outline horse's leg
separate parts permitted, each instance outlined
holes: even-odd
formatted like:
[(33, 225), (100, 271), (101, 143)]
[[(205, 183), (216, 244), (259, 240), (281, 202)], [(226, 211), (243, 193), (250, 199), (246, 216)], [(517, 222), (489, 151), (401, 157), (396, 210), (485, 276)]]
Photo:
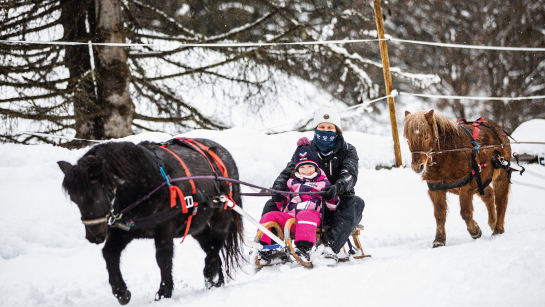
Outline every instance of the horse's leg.
[(496, 224), (493, 233), (495, 235), (504, 233), (504, 225), (506, 209), (507, 209), (508, 196), (510, 189), (510, 184), (508, 180), (507, 172), (503, 170), (496, 170), (496, 173), (494, 177), (493, 182), (495, 201), (497, 216)]
[(161, 272), (161, 280), (160, 287), (156, 295), (155, 300), (157, 301), (163, 298), (169, 298), (172, 296), (173, 286), (172, 268), (173, 250), (173, 238), (171, 234), (173, 234), (174, 230), (171, 232), (163, 228), (157, 228), (156, 234), (154, 238), (155, 242), (156, 254), (156, 260)]
[(446, 232), (445, 227), (447, 212), (446, 191), (435, 191), (429, 190), (428, 193), (433, 204), (434, 208), (434, 214), (436, 221), (437, 226), (435, 239), (433, 243), (434, 248), (446, 245)]
[(494, 189), (490, 186), (488, 186), (484, 191), (485, 195), (479, 195), (481, 199), (485, 204), (488, 212), (488, 223), (492, 231), (494, 231), (496, 222), (496, 210), (494, 202)]
[(462, 188), (459, 194), (460, 204), (460, 213), (467, 226), (467, 229), (473, 239), (477, 239), (481, 237), (482, 233), (480, 228), (473, 218), (473, 191), (467, 186)]
[(201, 232), (192, 236), (200, 243), (202, 249), (206, 252), (205, 265), (203, 272), (205, 279), (205, 284), (207, 289), (214, 287), (221, 287), (224, 283), (224, 278), (221, 259), (219, 254), (221, 249), (222, 249), (226, 238), (226, 232), (222, 232), (217, 229), (212, 229), (209, 225)]
[(107, 240), (102, 251), (106, 264), (109, 276), (109, 282), (111, 286), (113, 294), (118, 300), (121, 305), (125, 305), (130, 301), (131, 295), (122, 277), (120, 270), (120, 259), (121, 253), (132, 239), (131, 237), (119, 235), (116, 231), (112, 231), (112, 233)]

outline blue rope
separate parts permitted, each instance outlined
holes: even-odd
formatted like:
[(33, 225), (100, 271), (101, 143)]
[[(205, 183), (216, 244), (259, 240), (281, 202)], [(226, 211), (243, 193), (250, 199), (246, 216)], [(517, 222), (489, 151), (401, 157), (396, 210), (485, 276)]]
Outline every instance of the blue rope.
[(163, 167), (160, 167), (160, 171), (162, 175), (166, 181), (169, 187), (171, 186), (171, 184), (166, 174), (163, 169)]
[(472, 143), (475, 148), (476, 150), (477, 148), (477, 152), (480, 153), (479, 148), (482, 146), (475, 141), (470, 142)]

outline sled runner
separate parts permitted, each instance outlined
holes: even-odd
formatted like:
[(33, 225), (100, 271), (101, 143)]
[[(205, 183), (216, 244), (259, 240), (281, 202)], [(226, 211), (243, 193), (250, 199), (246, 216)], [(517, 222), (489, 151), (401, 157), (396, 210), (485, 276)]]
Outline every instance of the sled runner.
[[(263, 250), (272, 252), (271, 253), (272, 258), (270, 263), (266, 264), (261, 263), (257, 255), (255, 258), (255, 265), (260, 269), (266, 266), (270, 266), (291, 261), (296, 261), (305, 267), (313, 267), (312, 262), (307, 262), (301, 259), (295, 252), (293, 241), (295, 237), (294, 233), (290, 232), (291, 226), (296, 222), (296, 218), (292, 218), (287, 221), (283, 230), (281, 228), (279, 224), (275, 222), (269, 222), (262, 224), (266, 228), (271, 228), (275, 230), (279, 238), (286, 243), (286, 247), (282, 248), (276, 244), (263, 247)], [(344, 256), (339, 257), (339, 262), (344, 262), (349, 261), (350, 257), (357, 259), (362, 259), (367, 257), (371, 257), (371, 255), (366, 255), (363, 251), (361, 243), (359, 239), (360, 231), (365, 229), (362, 225), (358, 225), (354, 229), (351, 235), (343, 248)], [(316, 246), (319, 246), (320, 237), (322, 230), (321, 228), (316, 228), (317, 238)], [(260, 242), (263, 232), (259, 230), (254, 240), (256, 242)], [(329, 227), (325, 224), (324, 229)]]

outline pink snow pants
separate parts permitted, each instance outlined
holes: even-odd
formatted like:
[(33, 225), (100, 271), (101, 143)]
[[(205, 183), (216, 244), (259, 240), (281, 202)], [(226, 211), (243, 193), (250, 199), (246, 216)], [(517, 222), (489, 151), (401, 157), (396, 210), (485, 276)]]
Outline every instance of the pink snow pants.
[[(291, 232), (295, 232), (295, 243), (299, 241), (310, 241), (314, 246), (316, 239), (316, 228), (320, 226), (320, 213), (316, 211), (306, 210), (304, 211), (299, 211), (296, 217), (296, 223), (293, 224), (290, 230)], [(277, 211), (271, 211), (262, 216), (260, 222), (261, 224), (272, 221), (279, 223), (283, 230), (286, 223), (291, 217), (288, 213)], [(265, 233), (260, 240), (270, 245), (271, 244), (271, 240)]]

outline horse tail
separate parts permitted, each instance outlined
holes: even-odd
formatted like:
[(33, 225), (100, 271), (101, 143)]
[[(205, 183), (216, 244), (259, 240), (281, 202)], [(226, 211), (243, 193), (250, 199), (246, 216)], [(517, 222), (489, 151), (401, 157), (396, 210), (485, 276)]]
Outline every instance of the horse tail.
[[(233, 273), (238, 269), (242, 269), (243, 255), (243, 224), (241, 216), (233, 210), (231, 210), (233, 220), (229, 227), (227, 236), (222, 252), (223, 263), (225, 264), (225, 274), (231, 279), (233, 279)], [(240, 186), (237, 182), (232, 184), (233, 194), (233, 199), (236, 205), (240, 206), (242, 209), (242, 200), (240, 194)]]

